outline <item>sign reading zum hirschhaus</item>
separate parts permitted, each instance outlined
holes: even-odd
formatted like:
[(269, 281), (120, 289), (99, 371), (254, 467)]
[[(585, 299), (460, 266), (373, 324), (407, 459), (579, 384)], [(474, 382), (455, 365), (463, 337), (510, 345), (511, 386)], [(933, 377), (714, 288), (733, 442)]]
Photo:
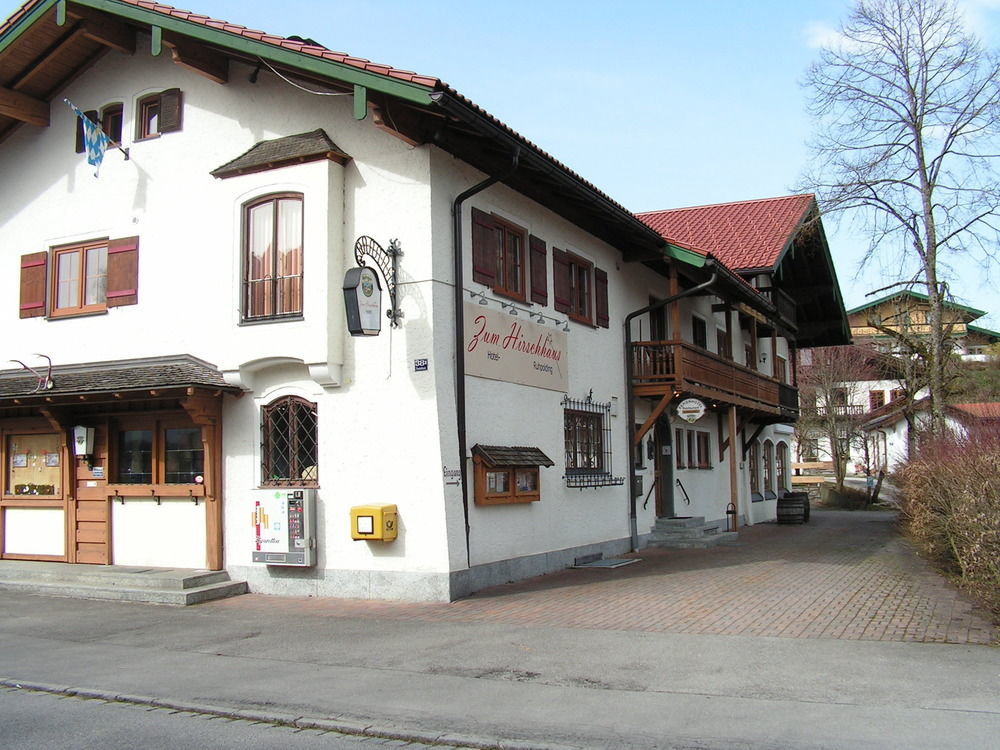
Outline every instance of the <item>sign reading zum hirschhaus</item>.
[(567, 337), (564, 332), (476, 304), (465, 303), (465, 329), (466, 371), (469, 375), (564, 392), (568, 389)]

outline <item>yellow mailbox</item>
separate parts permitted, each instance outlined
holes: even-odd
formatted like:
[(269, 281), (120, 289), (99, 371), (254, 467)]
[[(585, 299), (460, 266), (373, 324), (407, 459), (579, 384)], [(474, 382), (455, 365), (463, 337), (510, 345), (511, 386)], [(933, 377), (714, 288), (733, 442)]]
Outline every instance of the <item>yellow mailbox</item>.
[(351, 524), (352, 540), (369, 540), (392, 541), (397, 537), (397, 506), (393, 504), (355, 506), (351, 508)]

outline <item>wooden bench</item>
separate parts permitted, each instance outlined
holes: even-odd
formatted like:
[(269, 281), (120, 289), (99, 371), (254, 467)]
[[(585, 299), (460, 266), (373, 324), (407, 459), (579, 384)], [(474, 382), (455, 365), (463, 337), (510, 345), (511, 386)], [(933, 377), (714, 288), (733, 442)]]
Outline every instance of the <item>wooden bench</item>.
[(793, 486), (800, 485), (821, 484), (827, 481), (832, 481), (832, 479), (824, 476), (814, 475), (793, 475), (791, 478), (791, 482)]
[(834, 466), (832, 461), (813, 461), (809, 462), (796, 462), (791, 465), (796, 474), (803, 470), (809, 470), (833, 472)]
[[(832, 478), (822, 474), (833, 474), (834, 465), (832, 461), (808, 461), (806, 462), (798, 462), (792, 463), (793, 473), (791, 480), (792, 485), (817, 485), (830, 480)], [(802, 472), (811, 472), (807, 474)], [(821, 474), (816, 472), (824, 472)]]

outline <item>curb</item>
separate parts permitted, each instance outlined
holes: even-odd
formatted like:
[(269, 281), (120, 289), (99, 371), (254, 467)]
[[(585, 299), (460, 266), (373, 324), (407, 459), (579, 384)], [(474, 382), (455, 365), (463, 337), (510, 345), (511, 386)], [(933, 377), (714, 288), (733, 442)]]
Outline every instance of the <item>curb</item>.
[(188, 703), (173, 699), (127, 694), (97, 689), (39, 683), (0, 677), (0, 687), (86, 699), (140, 705), (211, 716), (264, 723), (301, 729), (315, 729), (352, 736), (360, 736), (420, 743), (445, 747), (472, 748), (476, 750), (580, 750), (579, 746), (572, 746), (481, 737), (444, 732), (427, 732), (348, 720), (299, 715), (292, 713), (253, 711), (203, 703)]

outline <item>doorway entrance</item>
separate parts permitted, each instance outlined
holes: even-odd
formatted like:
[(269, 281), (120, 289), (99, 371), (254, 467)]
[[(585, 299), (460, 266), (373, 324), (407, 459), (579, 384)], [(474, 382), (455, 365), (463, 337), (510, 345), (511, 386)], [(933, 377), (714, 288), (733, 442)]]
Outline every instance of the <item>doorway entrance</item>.
[(668, 420), (660, 418), (656, 423), (654, 430), (655, 456), (654, 461), (654, 470), (656, 513), (656, 518), (670, 518), (675, 517), (674, 495), (674, 461), (671, 428)]

